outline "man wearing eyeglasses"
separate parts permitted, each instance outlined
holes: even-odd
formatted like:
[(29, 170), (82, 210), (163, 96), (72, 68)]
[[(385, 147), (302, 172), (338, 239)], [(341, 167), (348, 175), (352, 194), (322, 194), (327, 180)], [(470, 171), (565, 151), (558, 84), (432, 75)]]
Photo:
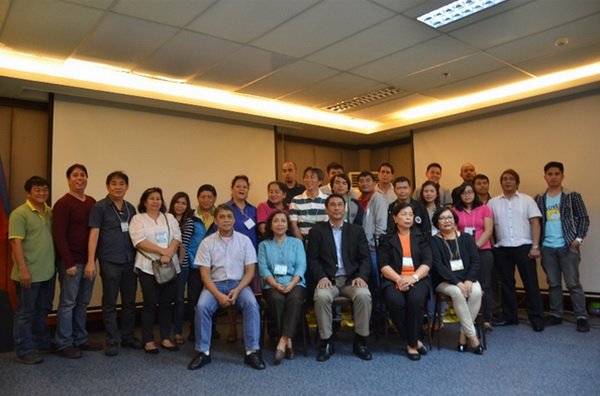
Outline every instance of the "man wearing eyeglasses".
[(527, 309), (528, 316), (534, 331), (539, 332), (544, 331), (544, 309), (537, 278), (536, 259), (541, 258), (540, 247), (540, 221), (541, 213), (534, 200), (529, 196), (518, 191), (520, 180), (518, 173), (511, 169), (503, 171), (500, 180), (503, 193), (489, 201), (488, 205), (493, 212), (495, 233), (497, 242), (493, 251), (495, 265), (499, 272), (502, 285), (502, 298), (503, 320), (493, 322), (494, 326), (518, 325), (518, 302), (515, 285), (515, 264), (518, 269), (526, 293)]

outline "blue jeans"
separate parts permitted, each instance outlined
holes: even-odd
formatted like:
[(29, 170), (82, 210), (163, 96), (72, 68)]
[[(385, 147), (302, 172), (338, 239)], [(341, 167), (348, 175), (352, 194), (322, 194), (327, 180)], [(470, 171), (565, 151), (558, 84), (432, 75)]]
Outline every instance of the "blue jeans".
[[(245, 286), (239, 294), (235, 305), (239, 307), (243, 314), (244, 342), (246, 350), (259, 350), (260, 324), (260, 318), (259, 307), (254, 294), (249, 286)], [(195, 322), (196, 340), (195, 349), (199, 352), (205, 352), (210, 350), (212, 331), (212, 319), (213, 315), (220, 306), (212, 293), (205, 288), (201, 293), (196, 309)], [(223, 281), (214, 283), (218, 291), (226, 295), (239, 285), (239, 281)]]
[(59, 305), (57, 313), (56, 339), (57, 345), (57, 349), (61, 350), (69, 346), (78, 346), (84, 344), (87, 340), (86, 322), (87, 310), (93, 291), (94, 281), (84, 278), (84, 274), (85, 264), (76, 264), (77, 270), (77, 274), (74, 276), (67, 275), (64, 263), (58, 263), (59, 280), (61, 288)]
[(563, 312), (563, 292), (561, 274), (570, 293), (573, 309), (576, 319), (587, 319), (585, 296), (580, 280), (579, 271), (580, 257), (580, 253), (578, 249), (570, 248), (558, 248), (542, 247), (541, 251), (542, 257), (542, 266), (547, 276), (547, 281), (549, 289), (549, 302), (550, 314), (557, 317), (562, 318)]
[(184, 267), (181, 267), (181, 272), (177, 275), (176, 284), (175, 300), (174, 321), (174, 333), (181, 335), (183, 334), (183, 324), (185, 316), (186, 307), (185, 302), (185, 289), (188, 282), (189, 272), (189, 267), (188, 266)]
[(43, 282), (33, 282), (29, 288), (22, 288), (20, 282), (15, 282), (18, 302), (15, 312), (13, 328), (14, 345), (17, 356), (21, 357), (39, 350), (49, 349), (51, 344), (50, 334), (47, 322), (47, 318), (52, 309), (54, 297), (56, 280), (54, 275), (51, 279)]

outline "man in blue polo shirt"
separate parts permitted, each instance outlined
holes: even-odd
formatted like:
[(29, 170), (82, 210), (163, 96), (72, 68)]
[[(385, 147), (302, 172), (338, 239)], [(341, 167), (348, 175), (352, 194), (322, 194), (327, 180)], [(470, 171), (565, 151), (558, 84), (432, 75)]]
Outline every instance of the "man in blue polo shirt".
[(108, 175), (106, 182), (108, 193), (107, 197), (97, 202), (92, 208), (89, 221), (90, 231), (88, 253), (88, 260), (85, 270), (85, 277), (92, 280), (96, 275), (95, 259), (99, 260), (103, 287), (102, 306), (104, 324), (107, 334), (106, 338), (105, 351), (105, 356), (114, 356), (118, 354), (117, 300), (120, 290), (121, 296), (121, 331), (122, 339), (121, 346), (140, 350), (143, 346), (140, 340), (134, 337), (137, 281), (134, 271), (135, 250), (129, 235), (129, 224), (136, 211), (132, 204), (123, 199), (128, 189), (128, 175), (118, 170)]
[(9, 220), (9, 238), (13, 254), (14, 263), (11, 274), (11, 278), (15, 283), (18, 302), (15, 312), (13, 334), (16, 354), (19, 361), (25, 364), (36, 364), (44, 361), (39, 354), (50, 350), (51, 346), (50, 334), (47, 323), (47, 318), (52, 308), (55, 289), (55, 260), (51, 226), (52, 216), (50, 207), (46, 204), (49, 194), (48, 182), (40, 177), (34, 176), (26, 181), (25, 188), (27, 199), (25, 203), (14, 210), (11, 214)]

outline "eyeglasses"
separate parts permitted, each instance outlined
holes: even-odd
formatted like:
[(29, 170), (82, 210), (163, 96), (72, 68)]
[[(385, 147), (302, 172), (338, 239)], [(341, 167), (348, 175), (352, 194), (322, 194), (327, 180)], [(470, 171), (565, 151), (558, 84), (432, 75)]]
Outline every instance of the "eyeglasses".
[(466, 190), (462, 192), (461, 195), (474, 195), (474, 191)]
[(437, 219), (441, 222), (444, 222), (448, 221), (449, 222), (454, 221), (454, 217), (452, 216), (443, 216), (445, 217), (440, 217)]

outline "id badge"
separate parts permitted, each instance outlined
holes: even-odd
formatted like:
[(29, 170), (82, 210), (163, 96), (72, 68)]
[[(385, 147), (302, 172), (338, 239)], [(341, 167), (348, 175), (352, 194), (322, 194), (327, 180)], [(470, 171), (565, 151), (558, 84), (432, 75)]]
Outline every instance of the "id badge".
[(245, 227), (250, 230), (251, 229), (255, 226), (255, 222), (250, 218), (248, 218), (244, 223)]
[(457, 271), (462, 270), (465, 268), (461, 259), (456, 259), (458, 260), (451, 260), (450, 263), (452, 271)]
[(403, 257), (402, 262), (402, 266), (405, 267), (413, 267), (413, 262), (412, 257)]
[(129, 223), (127, 222), (122, 222), (120, 223), (122, 232), (128, 232), (129, 228)]
[(158, 245), (167, 245), (168, 243), (168, 236), (166, 231), (156, 231), (155, 234), (155, 238)]
[(475, 232), (475, 228), (473, 227), (465, 227), (464, 230), (464, 232), (472, 236), (474, 236)]
[(277, 275), (286, 275), (287, 273), (287, 266), (283, 264), (276, 264), (274, 270), (274, 274)]

